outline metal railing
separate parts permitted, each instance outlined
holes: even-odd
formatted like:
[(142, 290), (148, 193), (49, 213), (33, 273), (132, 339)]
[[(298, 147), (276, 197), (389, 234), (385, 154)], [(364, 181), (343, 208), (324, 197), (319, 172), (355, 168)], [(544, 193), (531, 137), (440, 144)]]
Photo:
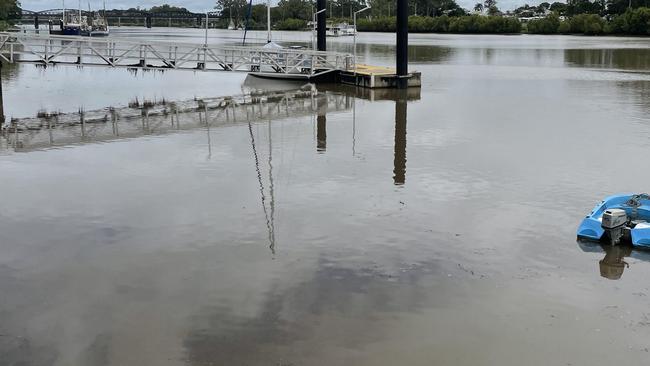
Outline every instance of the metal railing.
[(157, 42), (112, 38), (96, 38), (72, 36), (62, 36), (16, 33), (0, 33), (0, 60), (11, 63), (26, 63), (41, 64), (45, 66), (56, 65), (65, 65), (157, 69), (208, 71), (233, 71), (301, 75), (311, 77), (337, 70), (348, 71), (354, 69), (354, 58), (351, 54), (300, 49), (228, 46), (171, 42)]

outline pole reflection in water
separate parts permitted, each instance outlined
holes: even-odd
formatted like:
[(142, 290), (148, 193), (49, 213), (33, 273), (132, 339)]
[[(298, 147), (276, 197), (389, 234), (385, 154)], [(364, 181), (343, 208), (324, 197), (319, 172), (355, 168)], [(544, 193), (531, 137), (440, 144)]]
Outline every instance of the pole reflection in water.
[(393, 177), (395, 185), (401, 185), (405, 184), (406, 166), (406, 145), (407, 123), (407, 97), (401, 93), (396, 100), (395, 109), (395, 127), (394, 150), (394, 164)]
[(353, 116), (352, 123), (352, 157), (356, 156), (356, 98), (353, 98), (352, 103)]
[(270, 243), (269, 247), (272, 253), (275, 254), (275, 230), (274, 221), (275, 207), (274, 184), (273, 177), (272, 154), (272, 139), (271, 120), (269, 120), (268, 125), (269, 147), (269, 156), (268, 160), (269, 170), (269, 179), (270, 201), (270, 222), (269, 229), (270, 227), (269, 238)]
[[(273, 220), (274, 202), (271, 202), (271, 215), (269, 215), (266, 204), (266, 199), (264, 185), (262, 179), (262, 175), (260, 167), (259, 159), (252, 127), (252, 124), (249, 120), (248, 124), (248, 128), (250, 136), (252, 150), (256, 171), (260, 189), (261, 201), (268, 231), (269, 245), (272, 254), (275, 254), (275, 249)], [(269, 167), (272, 167), (271, 162), (271, 156), (269, 156)], [(271, 188), (273, 183), (272, 178), (271, 179)], [(271, 193), (271, 198), (273, 201), (273, 196)], [(270, 123), (269, 125), (269, 131), (270, 129)]]
[(207, 160), (211, 160), (212, 154), (211, 136), (210, 131), (210, 122), (208, 119), (208, 111), (207, 106), (204, 106), (204, 110), (206, 123), (207, 141), (208, 147), (208, 153)]
[(320, 97), (317, 98), (317, 108), (318, 112), (317, 119), (317, 152), (326, 152), (327, 139), (326, 122), (327, 124), (326, 116), (327, 100)]

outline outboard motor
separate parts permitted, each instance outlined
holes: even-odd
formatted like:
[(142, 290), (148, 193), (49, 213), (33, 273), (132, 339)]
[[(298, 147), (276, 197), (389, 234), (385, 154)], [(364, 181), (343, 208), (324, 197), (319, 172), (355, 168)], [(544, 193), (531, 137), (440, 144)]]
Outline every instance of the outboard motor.
[(623, 237), (626, 226), (628, 219), (625, 210), (621, 209), (609, 209), (604, 212), (602, 217), (602, 221), (601, 225), (610, 240), (612, 245), (615, 245), (619, 243), (621, 238)]

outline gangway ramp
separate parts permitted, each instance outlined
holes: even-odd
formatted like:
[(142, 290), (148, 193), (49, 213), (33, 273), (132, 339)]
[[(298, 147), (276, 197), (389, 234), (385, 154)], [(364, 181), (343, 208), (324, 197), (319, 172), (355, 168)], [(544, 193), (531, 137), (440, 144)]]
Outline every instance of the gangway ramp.
[(314, 79), (333, 72), (349, 71), (354, 69), (354, 56), (346, 53), (318, 51), (305, 49), (250, 47), (174, 42), (166, 42), (113, 38), (98, 38), (41, 34), (0, 32), (0, 60), (10, 63), (28, 63), (46, 66), (65, 65), (140, 69), (185, 70), (210, 72), (221, 71), (246, 72), (290, 79)]

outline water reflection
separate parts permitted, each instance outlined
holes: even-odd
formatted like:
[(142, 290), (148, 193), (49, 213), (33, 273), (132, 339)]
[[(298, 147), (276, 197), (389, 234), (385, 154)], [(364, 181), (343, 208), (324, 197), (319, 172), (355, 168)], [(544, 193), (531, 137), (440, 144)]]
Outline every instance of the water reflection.
[(564, 49), (564, 58), (566, 63), (575, 66), (593, 68), (605, 68), (612, 69), (635, 70), (647, 72), (650, 68), (650, 49), (646, 48), (617, 48), (613, 49)]
[(395, 126), (394, 149), (394, 164), (393, 177), (395, 185), (402, 185), (405, 183), (406, 175), (406, 147), (407, 141), (406, 137), (407, 131), (407, 100), (405, 96), (395, 101)]
[(598, 261), (600, 276), (612, 280), (618, 280), (622, 278), (624, 271), (631, 266), (625, 258), (633, 258), (643, 261), (650, 262), (650, 252), (643, 250), (636, 249), (629, 245), (612, 245), (582, 241), (577, 241), (580, 247), (584, 252), (604, 253), (605, 255), (602, 259)]
[[(189, 365), (207, 365), (211, 364), (238, 365), (306, 365), (319, 357), (330, 360), (339, 359), (336, 350), (357, 350), (382, 339), (382, 334), (388, 331), (385, 319), (379, 319), (386, 314), (407, 314), (429, 306), (444, 306), (448, 298), (433, 296), (438, 290), (454, 291), (451, 284), (441, 283), (440, 279), (446, 278), (446, 265), (435, 261), (414, 263), (396, 272), (385, 271), (375, 266), (360, 265), (348, 268), (326, 258), (319, 258), (313, 265), (313, 273), (295, 284), (287, 286), (277, 283), (270, 286), (254, 312), (246, 314), (232, 307), (206, 304), (191, 316), (192, 322), (183, 342)], [(347, 314), (342, 319), (336, 314)]]
[[(443, 63), (454, 57), (457, 51), (456, 49), (449, 47), (444, 47), (428, 45), (419, 45), (411, 44), (408, 48), (408, 58), (410, 62), (425, 63)], [(395, 44), (380, 44), (358, 43), (357, 46), (357, 55), (368, 58), (372, 55), (377, 55), (379, 54), (394, 57), (395, 51)], [(342, 47), (338, 46), (338, 50), (343, 50)]]
[(269, 176), (268, 176), (270, 196), (270, 209), (267, 210), (265, 191), (256, 144), (250, 119), (248, 122), (248, 129), (250, 136), (251, 146), (260, 190), (261, 202), (268, 232), (269, 247), (272, 253), (275, 254), (275, 202), (273, 179), (272, 156), (273, 151), (272, 146), (272, 139), (271, 120), (268, 124), (268, 142), (269, 152), (268, 156)]
[(98, 110), (88, 111), (81, 110), (76, 113), (57, 113), (39, 112), (36, 117), (13, 119), (4, 126), (2, 138), (6, 146), (17, 152), (74, 144), (98, 142), (200, 128), (206, 128), (208, 135), (208, 157), (211, 149), (210, 136), (210, 127), (272, 120), (318, 114), (324, 116), (328, 113), (348, 111), (351, 107), (350, 98), (344, 94), (333, 92), (320, 93), (310, 85), (305, 88), (296, 90), (254, 93), (223, 97), (197, 99), (173, 102), (163, 100), (157, 101), (132, 102), (129, 107), (121, 108), (106, 107)]

